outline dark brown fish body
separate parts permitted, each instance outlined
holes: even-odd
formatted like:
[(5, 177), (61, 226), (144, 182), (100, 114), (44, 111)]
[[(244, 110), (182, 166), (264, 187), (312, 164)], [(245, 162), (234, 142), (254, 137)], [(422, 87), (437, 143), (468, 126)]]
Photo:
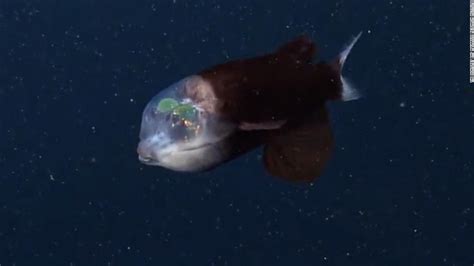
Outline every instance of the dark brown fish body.
[(315, 50), (314, 44), (307, 39), (303, 37), (280, 48), (277, 52), (259, 57), (234, 61), (213, 67), (199, 73), (201, 77), (210, 82), (214, 90), (216, 97), (223, 101), (219, 111), (237, 121), (242, 121), (254, 123), (286, 119), (301, 115), (330, 99), (340, 99), (341, 86), (338, 72), (332, 66), (323, 62), (316, 64), (311, 63)]
[[(258, 57), (227, 62), (202, 71), (179, 87), (184, 88), (185, 94), (209, 116), (218, 117), (218, 121), (225, 121), (234, 126), (225, 137), (213, 142), (213, 152), (201, 153), (217, 158), (198, 170), (209, 169), (238, 156), (261, 145), (264, 145), (264, 163), (270, 174), (290, 180), (301, 180), (310, 181), (320, 175), (331, 155), (333, 144), (333, 139), (325, 103), (329, 100), (348, 100), (356, 98), (355, 91), (347, 85), (340, 72), (348, 54), (358, 37), (353, 40), (334, 62), (312, 62), (316, 49), (315, 45), (307, 38), (301, 37), (279, 48), (276, 52)], [(187, 156), (185, 160), (191, 160)]]

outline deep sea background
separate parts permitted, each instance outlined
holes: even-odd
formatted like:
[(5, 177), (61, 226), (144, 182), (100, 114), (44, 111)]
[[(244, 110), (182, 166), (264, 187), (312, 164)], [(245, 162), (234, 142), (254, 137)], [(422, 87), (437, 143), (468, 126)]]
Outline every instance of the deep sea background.
[[(469, 85), (469, 13), (467, 1), (292, 0), (262, 1), (173, 0), (111, 1), (0, 0), (0, 265), (293, 265), (474, 265), (474, 86)], [(345, 73), (366, 95), (358, 101), (329, 103), (337, 149), (322, 178), (312, 184), (302, 185), (287, 183), (267, 175), (259, 160), (260, 152), (256, 150), (209, 173), (185, 174), (139, 164), (136, 153), (141, 113), (148, 100), (161, 89), (186, 76), (217, 63), (266, 53), (304, 32), (317, 42), (321, 59), (330, 59), (359, 31), (365, 32), (348, 59)]]

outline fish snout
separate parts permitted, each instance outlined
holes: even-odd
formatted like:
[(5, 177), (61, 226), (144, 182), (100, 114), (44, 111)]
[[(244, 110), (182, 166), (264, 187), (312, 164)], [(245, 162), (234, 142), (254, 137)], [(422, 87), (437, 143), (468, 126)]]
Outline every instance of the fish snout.
[(146, 141), (140, 141), (137, 148), (138, 158), (140, 162), (144, 163), (148, 163), (156, 160), (157, 159), (152, 156), (152, 149), (150, 141), (144, 140)]

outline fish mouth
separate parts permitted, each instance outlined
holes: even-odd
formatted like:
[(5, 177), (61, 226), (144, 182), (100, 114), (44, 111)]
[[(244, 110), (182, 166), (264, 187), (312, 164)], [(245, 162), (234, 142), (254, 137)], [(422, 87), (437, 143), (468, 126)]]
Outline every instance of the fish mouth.
[(159, 161), (155, 160), (152, 158), (147, 157), (143, 157), (140, 155), (138, 155), (138, 160), (142, 163), (146, 165), (152, 165), (154, 166), (159, 165)]
[(138, 158), (140, 162), (146, 163), (152, 161), (153, 161), (153, 159), (145, 157), (143, 157), (140, 155), (138, 155)]
[[(170, 155), (173, 153), (180, 153), (194, 151), (205, 148), (209, 147), (219, 142), (220, 141), (216, 142), (211, 142), (202, 144), (202, 145), (185, 148), (181, 149), (177, 149), (174, 151), (168, 151), (167, 153), (163, 154), (162, 153), (162, 158)], [(138, 160), (145, 165), (160, 166), (160, 161), (150, 157), (146, 157), (142, 156), (139, 153), (138, 158)]]

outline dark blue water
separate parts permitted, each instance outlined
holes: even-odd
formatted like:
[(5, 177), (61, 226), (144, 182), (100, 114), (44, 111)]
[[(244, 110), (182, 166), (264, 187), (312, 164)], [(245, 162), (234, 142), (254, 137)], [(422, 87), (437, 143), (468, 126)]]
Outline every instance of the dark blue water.
[[(284, 0), (278, 1), (193, 1), (189, 0), (105, 1), (0, 0), (0, 265), (356, 265), (472, 265), (474, 261), (474, 87), (468, 84), (469, 14), (467, 1), (341, 1)], [(301, 33), (306, 33), (318, 43), (320, 58), (329, 59), (336, 55), (347, 41), (362, 29), (363, 35), (347, 62), (345, 73), (366, 95), (358, 101), (330, 103), (330, 109), (337, 146), (335, 155), (322, 177), (312, 185), (297, 185), (284, 182), (267, 175), (260, 161), (260, 151), (253, 152), (208, 173), (184, 174), (139, 164), (135, 153), (142, 110), (150, 98), (163, 88), (185, 76), (226, 60), (257, 55), (270, 51)]]

